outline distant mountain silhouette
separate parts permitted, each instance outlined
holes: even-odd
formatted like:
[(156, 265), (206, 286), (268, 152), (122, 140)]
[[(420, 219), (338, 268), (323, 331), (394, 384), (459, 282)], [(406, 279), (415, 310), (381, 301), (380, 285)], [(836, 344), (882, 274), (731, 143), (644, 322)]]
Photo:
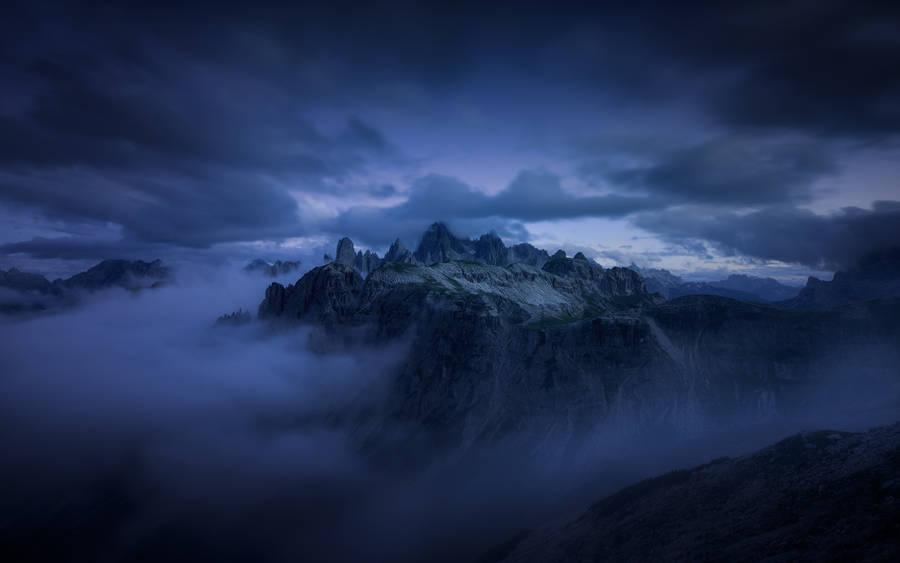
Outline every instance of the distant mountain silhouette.
[(77, 304), (79, 293), (96, 291), (116, 287), (133, 291), (158, 287), (170, 279), (171, 273), (158, 259), (151, 262), (119, 260), (105, 260), (85, 271), (64, 279), (58, 279), (51, 282), (39, 274), (21, 272), (14, 268), (7, 271), (0, 270), (0, 289), (7, 290), (0, 294), (0, 313), (20, 313), (41, 311)]
[(807, 284), (796, 297), (785, 302), (787, 306), (804, 309), (823, 308), (831, 308), (851, 303), (881, 298), (900, 296), (900, 248), (894, 248), (888, 251), (872, 254), (860, 260), (854, 268), (836, 272), (831, 281), (823, 281), (813, 277), (809, 278)]
[(640, 273), (645, 280), (650, 291), (659, 293), (668, 299), (672, 299), (688, 295), (715, 295), (744, 301), (764, 303), (782, 301), (797, 295), (801, 288), (785, 285), (772, 278), (766, 278), (737, 274), (733, 274), (724, 280), (703, 282), (687, 282), (667, 270), (661, 269), (640, 268), (632, 264), (630, 268)]
[(276, 260), (273, 264), (259, 258), (252, 261), (242, 269), (246, 272), (257, 272), (269, 277), (275, 277), (289, 274), (296, 271), (300, 268), (301, 264), (300, 260), (294, 261), (288, 261)]

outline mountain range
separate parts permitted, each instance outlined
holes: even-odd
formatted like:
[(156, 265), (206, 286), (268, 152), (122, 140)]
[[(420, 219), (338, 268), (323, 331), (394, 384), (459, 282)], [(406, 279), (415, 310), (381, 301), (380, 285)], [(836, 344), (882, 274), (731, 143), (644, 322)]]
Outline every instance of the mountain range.
[(762, 303), (784, 301), (797, 295), (801, 288), (785, 285), (772, 278), (764, 278), (739, 274), (733, 274), (724, 280), (703, 282), (688, 282), (664, 269), (641, 268), (633, 264), (628, 266), (642, 275), (650, 291), (659, 293), (667, 299), (672, 299), (687, 295), (716, 295), (744, 301), (758, 302)]
[(551, 444), (559, 452), (592, 432), (610, 430), (633, 435), (662, 429), (679, 437), (701, 434), (708, 429), (756, 422), (803, 411), (836, 371), (851, 370), (865, 357), (870, 377), (891, 379), (900, 360), (900, 299), (892, 298), (831, 311), (766, 305), (708, 295), (693, 295), (670, 300), (650, 291), (639, 273), (627, 268), (603, 268), (580, 253), (570, 258), (561, 250), (551, 256), (526, 244), (508, 248), (493, 234), (472, 241), (455, 237), (442, 224), (432, 225), (413, 253), (396, 241), (387, 255), (397, 261), (353, 253), (350, 239), (341, 240), (335, 261), (313, 269), (292, 285), (270, 284), (257, 316), (278, 325), (305, 324), (315, 328), (324, 349), (352, 339), (381, 345), (405, 339), (410, 342), (409, 353), (395, 377), (385, 411), (390, 419), (410, 425), (426, 444), (457, 447), (526, 435), (536, 444)]
[[(371, 481), (380, 507), (380, 479), (390, 475), (406, 486), (507, 451), (527, 468), (551, 468), (549, 475), (578, 475), (577, 500), (562, 519), (530, 520), (526, 530), (511, 536), (504, 524), (458, 540), (460, 553), (483, 553), (482, 562), (644, 560), (893, 560), (900, 551), (900, 424), (857, 433), (838, 431), (805, 432), (741, 457), (724, 458), (638, 482), (604, 497), (589, 482), (599, 463), (635, 462), (639, 451), (655, 456), (665, 469), (709, 461), (708, 450), (683, 455), (691, 462), (676, 466), (664, 453), (756, 433), (781, 436), (821, 421), (894, 422), (900, 409), (900, 297), (897, 252), (868, 257), (830, 281), (813, 279), (793, 298), (775, 281), (736, 275), (720, 282), (692, 285), (665, 271), (602, 266), (581, 253), (547, 252), (526, 244), (508, 246), (493, 232), (474, 239), (459, 238), (438, 222), (425, 232), (413, 251), (396, 239), (384, 257), (356, 249), (349, 237), (339, 240), (333, 259), (306, 272), (293, 284), (269, 283), (254, 316), (242, 309), (219, 318), (202, 347), (277, 341), (275, 357), (284, 345), (341, 361), (306, 364), (274, 358), (288, 377), (316, 364), (330, 367), (303, 376), (337, 379), (355, 350), (373, 350), (392, 361), (361, 368), (385, 373), (374, 391), (356, 381), (336, 388), (354, 399), (296, 414), (293, 406), (254, 414), (249, 442), (271, 445), (278, 428), (291, 436), (337, 434)], [(154, 474), (141, 474), (117, 490), (80, 491), (75, 500), (38, 505), (20, 529), (0, 530), (0, 550), (26, 560), (79, 558), (78, 553), (103, 553), (112, 530), (158, 500)], [(151, 288), (172, 279), (162, 262), (105, 261), (83, 273), (58, 281), (13, 270), (0, 273), (0, 285), (19, 298), (44, 299), (44, 308), (75, 303), (81, 294), (110, 287)], [(336, 477), (340, 498), (324, 500), (308, 515), (286, 500), (252, 516), (238, 528), (254, 532), (282, 525), (288, 538), (313, 519), (329, 530), (340, 518), (327, 512), (361, 492)], [(204, 524), (191, 513), (182, 538), (161, 527), (140, 545), (130, 541), (131, 524), (121, 533), (123, 553), (167, 553), (172, 546), (195, 545), (191, 526)], [(258, 260), (246, 269), (268, 276), (290, 275), (297, 265)], [(440, 504), (434, 509), (452, 528), (472, 513), (454, 513)], [(540, 481), (530, 481), (515, 497), (546, 494)], [(271, 536), (247, 539), (253, 560)], [(220, 553), (223, 546), (210, 547), (201, 533), (196, 553)], [(652, 472), (621, 476), (602, 493)], [(299, 456), (291, 442), (277, 460)], [(439, 556), (456, 561), (455, 545)], [(483, 507), (479, 496), (464, 508)], [(490, 492), (504, 484), (487, 479)], [(698, 293), (675, 297), (687, 286)]]
[[(801, 292), (769, 279), (734, 276), (717, 283), (686, 283), (667, 272), (603, 267), (579, 253), (571, 257), (561, 250), (551, 255), (525, 244), (507, 248), (496, 235), (460, 240), (438, 223), (430, 228), (412, 253), (397, 240), (383, 260), (372, 253), (353, 252), (352, 240), (341, 240), (335, 261), (313, 269), (292, 285), (270, 284), (259, 307), (258, 318), (285, 329), (301, 324), (313, 328), (309, 339), (323, 354), (359, 342), (381, 346), (405, 341), (407, 352), (393, 374), (386, 399), (377, 408), (352, 415), (359, 447), (376, 459), (427, 465), (430, 458), (502, 444), (523, 448), (548, 463), (573, 464), (609, 437), (629, 443), (684, 443), (706, 436), (804, 420), (835, 420), (838, 415), (895, 422), (900, 408), (900, 290), (896, 253), (867, 258), (827, 283), (812, 278)], [(889, 560), (900, 551), (900, 424), (861, 433), (806, 432), (744, 457), (723, 459), (640, 482), (602, 499), (573, 520), (523, 531), (485, 553), (481, 561), (802, 560)]]
[(64, 279), (57, 279), (52, 282), (40, 274), (22, 272), (14, 268), (7, 271), (0, 270), (0, 290), (6, 290), (0, 296), (0, 313), (15, 313), (36, 312), (76, 304), (80, 294), (116, 287), (132, 291), (158, 287), (171, 279), (171, 271), (158, 260), (150, 262), (115, 259), (103, 261), (85, 271)]

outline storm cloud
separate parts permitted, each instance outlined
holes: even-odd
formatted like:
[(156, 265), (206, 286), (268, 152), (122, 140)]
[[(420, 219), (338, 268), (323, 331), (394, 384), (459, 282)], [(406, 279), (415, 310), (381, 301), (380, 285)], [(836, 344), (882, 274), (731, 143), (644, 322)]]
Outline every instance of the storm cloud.
[[(633, 159), (651, 160), (648, 164), (617, 167), (613, 164), (588, 159), (580, 165), (579, 172), (588, 181), (604, 181), (623, 190), (634, 192), (644, 191), (667, 199), (672, 204), (699, 203), (727, 205), (750, 205), (807, 201), (812, 198), (811, 187), (816, 180), (836, 172), (837, 167), (832, 150), (825, 144), (809, 139), (774, 139), (735, 135), (706, 141), (696, 145), (664, 151), (647, 150), (631, 155)], [(604, 152), (614, 154), (622, 149), (606, 146)]]
[(686, 208), (659, 213), (648, 213), (636, 216), (635, 223), (675, 244), (699, 244), (706, 240), (728, 254), (739, 254), (761, 259), (803, 264), (815, 269), (837, 269), (851, 267), (868, 254), (900, 247), (900, 201), (877, 201), (868, 209), (848, 207), (832, 214), (823, 215), (797, 207), (771, 207), (743, 214), (698, 208)]
[[(51, 241), (59, 236), (59, 255), (72, 252), (72, 237), (96, 238), (113, 225), (121, 254), (137, 248), (204, 248), (232, 242), (279, 241), (304, 236), (354, 235), (370, 245), (383, 245), (396, 235), (409, 239), (428, 222), (441, 219), (456, 223), (461, 232), (495, 230), (517, 239), (528, 239), (528, 223), (597, 218), (620, 220), (683, 205), (717, 206), (719, 215), (754, 207), (802, 205), (818, 201), (817, 183), (842, 176), (844, 161), (865, 156), (890, 164), (900, 123), (898, 82), (900, 9), (880, 2), (692, 3), (674, 9), (666, 2), (636, 2), (615, 6), (563, 2), (550, 13), (538, 6), (504, 3), (491, 6), (393, 2), (376, 7), (354, 2), (312, 6), (140, 3), (124, 8), (104, 3), (40, 2), (11, 6), (1, 24), (0, 206), (33, 212), (39, 239), (0, 229), (4, 253), (54, 254)], [(893, 200), (888, 172), (851, 204), (865, 209), (874, 200)], [(572, 153), (564, 148), (594, 138), (593, 149)], [(623, 142), (622, 131), (644, 140), (641, 147)], [(874, 179), (849, 177), (846, 186)]]

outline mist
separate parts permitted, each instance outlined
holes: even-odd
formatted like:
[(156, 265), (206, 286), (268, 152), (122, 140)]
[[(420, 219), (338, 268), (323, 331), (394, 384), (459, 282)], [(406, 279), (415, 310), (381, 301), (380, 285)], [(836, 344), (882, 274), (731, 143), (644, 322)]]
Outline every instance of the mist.
[[(389, 436), (400, 444), (416, 430), (377, 421), (395, 374), (407, 355), (408, 339), (376, 348), (362, 342), (344, 345), (340, 353), (317, 353), (310, 344), (311, 328), (276, 329), (258, 322), (237, 326), (215, 326), (217, 316), (239, 309), (254, 311), (270, 280), (223, 266), (177, 271), (174, 284), (136, 293), (111, 289), (88, 297), (76, 308), (0, 325), (0, 438), (3, 444), (0, 539), (4, 551), (24, 558), (99, 561), (213, 558), (217, 560), (468, 560), (519, 530), (550, 518), (571, 515), (603, 495), (640, 478), (721, 456), (743, 454), (796, 430), (829, 427), (856, 429), (891, 420), (897, 411), (898, 381), (891, 366), (897, 351), (864, 352), (866, 360), (846, 354), (821, 387), (792, 416), (750, 421), (687, 439), (664, 433), (637, 436), (602, 427), (580, 439), (578, 453), (563, 456), (553, 443), (536, 448), (527, 435), (463, 451), (440, 452), (415, 465), (371, 455), (363, 445), (372, 435)], [(407, 449), (419, 448), (411, 438)]]

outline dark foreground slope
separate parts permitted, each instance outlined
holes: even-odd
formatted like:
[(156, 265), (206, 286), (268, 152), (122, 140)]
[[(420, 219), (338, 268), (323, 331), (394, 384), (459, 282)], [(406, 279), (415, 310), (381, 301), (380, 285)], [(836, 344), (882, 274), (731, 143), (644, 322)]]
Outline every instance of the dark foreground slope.
[(900, 423), (862, 433), (822, 431), (796, 435), (751, 455), (735, 459), (722, 459), (690, 470), (676, 471), (635, 484), (598, 502), (577, 519), (561, 527), (523, 534), (486, 554), (482, 560), (511, 562), (688, 560), (695, 561), (804, 561), (808, 560), (895, 561), (900, 557)]

